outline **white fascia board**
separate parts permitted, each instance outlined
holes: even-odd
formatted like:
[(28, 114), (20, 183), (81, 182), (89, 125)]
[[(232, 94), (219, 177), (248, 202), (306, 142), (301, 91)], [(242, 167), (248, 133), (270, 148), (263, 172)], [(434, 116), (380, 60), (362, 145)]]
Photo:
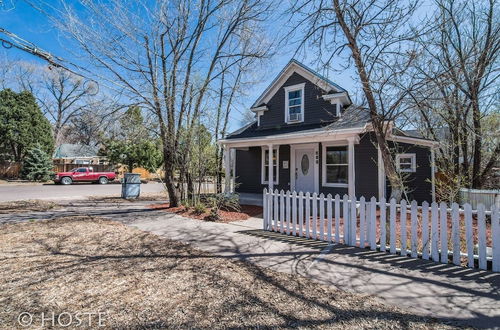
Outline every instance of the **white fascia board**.
[(229, 139), (219, 140), (217, 143), (231, 147), (237, 147), (258, 146), (271, 144), (292, 144), (314, 142), (322, 142), (340, 140), (357, 137), (357, 135), (365, 132), (365, 127), (360, 128), (354, 128), (338, 130), (328, 130), (321, 132), (311, 132), (288, 134), (276, 135), (263, 137), (239, 139)]
[(336, 103), (337, 100), (340, 100), (342, 103), (342, 105), (346, 105), (350, 104), (350, 100), (348, 95), (347, 92), (342, 92), (344, 93), (329, 94), (323, 95), (322, 98), (326, 101), (330, 101), (331, 104)]
[(279, 89), (294, 72), (295, 72), (302, 76), (324, 90), (328, 91), (330, 89), (336, 92), (341, 92), (338, 88), (310, 72), (296, 63), (292, 61), (286, 66), (278, 76), (266, 89), (261, 95), (255, 102), (252, 106), (256, 106), (263, 103), (267, 103), (276, 93)]
[(251, 111), (254, 112), (261, 112), (269, 110), (267, 109), (269, 108), (265, 105), (262, 105), (264, 106), (250, 108)]
[(437, 147), (439, 144), (439, 142), (430, 140), (426, 140), (417, 138), (401, 136), (389, 135), (387, 139), (396, 142), (406, 143), (411, 144), (425, 146), (433, 148)]

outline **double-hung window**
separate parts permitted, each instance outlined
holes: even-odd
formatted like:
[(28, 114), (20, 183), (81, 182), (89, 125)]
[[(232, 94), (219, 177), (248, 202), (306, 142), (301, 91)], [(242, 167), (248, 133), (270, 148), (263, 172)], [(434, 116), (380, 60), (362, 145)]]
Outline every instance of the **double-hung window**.
[(285, 87), (285, 122), (290, 123), (296, 122), (300, 122), (304, 121), (304, 89), (305, 83), (301, 84), (290, 86)]
[[(262, 154), (262, 174), (261, 178), (262, 184), (268, 184), (269, 180), (269, 149), (263, 149)], [(274, 184), (278, 184), (278, 169), (279, 171), (278, 164), (278, 156), (279, 158), (278, 150), (277, 148), (273, 148), (272, 160), (273, 172), (273, 180)]]
[(416, 172), (416, 155), (414, 154), (398, 154), (396, 157), (396, 161), (397, 169), (401, 172)]
[(340, 187), (348, 187), (348, 151), (347, 146), (325, 146), (323, 149), (323, 186)]

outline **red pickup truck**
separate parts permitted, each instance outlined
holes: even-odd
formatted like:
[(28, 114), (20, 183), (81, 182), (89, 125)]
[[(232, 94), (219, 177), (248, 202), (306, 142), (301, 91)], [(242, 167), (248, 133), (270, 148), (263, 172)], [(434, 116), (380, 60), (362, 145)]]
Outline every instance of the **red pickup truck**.
[(114, 181), (117, 175), (113, 172), (94, 172), (92, 167), (81, 167), (73, 169), (69, 172), (59, 172), (55, 174), (54, 180), (56, 184), (59, 183), (65, 185), (69, 185), (75, 182), (95, 182), (101, 184), (106, 184), (110, 181)]

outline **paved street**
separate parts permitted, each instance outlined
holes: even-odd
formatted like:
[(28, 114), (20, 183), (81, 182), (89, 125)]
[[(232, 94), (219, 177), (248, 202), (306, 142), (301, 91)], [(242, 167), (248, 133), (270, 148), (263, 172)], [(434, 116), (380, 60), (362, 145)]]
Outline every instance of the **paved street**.
[[(33, 199), (48, 199), (52, 200), (67, 199), (72, 199), (93, 196), (120, 196), (121, 192), (121, 184), (115, 184), (102, 185), (96, 184), (85, 184), (81, 183), (67, 186), (50, 184), (51, 185), (18, 185), (6, 184), (0, 185), (0, 202)], [(163, 191), (162, 185), (158, 183), (149, 183), (141, 185), (141, 192), (146, 193), (159, 193)]]

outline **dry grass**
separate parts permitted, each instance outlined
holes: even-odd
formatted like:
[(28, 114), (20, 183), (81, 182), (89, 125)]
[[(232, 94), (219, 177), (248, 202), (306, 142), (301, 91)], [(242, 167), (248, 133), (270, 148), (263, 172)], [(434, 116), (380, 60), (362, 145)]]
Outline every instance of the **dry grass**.
[(24, 200), (22, 201), (18, 201), (6, 202), (0, 203), (0, 214), (20, 213), (23, 212), (38, 211), (43, 212), (59, 207), (56, 203), (48, 201), (36, 200)]
[(89, 196), (89, 200), (96, 202), (111, 203), (115, 203), (119, 204), (140, 201), (164, 201), (168, 199), (167, 194), (165, 193), (141, 193), (140, 198), (128, 199), (124, 199), (120, 197), (112, 196)]
[(405, 311), (383, 305), (373, 298), (344, 292), (312, 282), (306, 278), (279, 273), (249, 264), (215, 257), (177, 242), (164, 239), (112, 221), (86, 217), (72, 217), (53, 220), (0, 226), (0, 328), (20, 328), (16, 321), (20, 312), (27, 311), (34, 315), (33, 325), (40, 324), (41, 313), (84, 312), (105, 312), (104, 323), (109, 328), (162, 328), (289, 327), (307, 327), (350, 329), (369, 328), (442, 328), (449, 327), (431, 319), (414, 316)]

